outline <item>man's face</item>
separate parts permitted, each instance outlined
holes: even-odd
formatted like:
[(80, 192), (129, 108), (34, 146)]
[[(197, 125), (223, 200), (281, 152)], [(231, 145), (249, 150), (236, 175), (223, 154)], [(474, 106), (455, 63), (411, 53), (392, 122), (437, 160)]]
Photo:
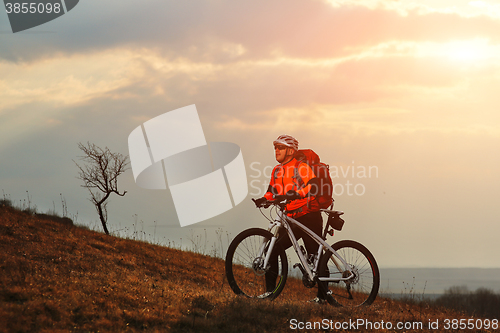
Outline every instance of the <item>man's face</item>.
[(288, 150), (292, 150), (292, 149), (280, 144), (277, 144), (274, 146), (275, 150), (275, 154), (277, 162), (282, 163), (285, 159), (287, 157), (287, 153), (290, 154), (290, 151)]

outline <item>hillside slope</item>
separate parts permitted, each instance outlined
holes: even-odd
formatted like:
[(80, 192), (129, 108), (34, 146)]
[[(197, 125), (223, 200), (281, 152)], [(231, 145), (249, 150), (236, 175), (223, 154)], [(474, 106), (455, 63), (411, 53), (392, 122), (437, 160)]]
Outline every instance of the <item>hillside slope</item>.
[(265, 332), (290, 331), (293, 318), (298, 322), (330, 321), (339, 322), (361, 319), (376, 322), (422, 322), (425, 329), (430, 321), (459, 318), (458, 314), (415, 305), (410, 305), (380, 298), (369, 308), (348, 309), (307, 303), (301, 281), (289, 279), (282, 295), (273, 302), (244, 299), (233, 294), (225, 281), (223, 260), (136, 241), (116, 238), (75, 226), (68, 220), (28, 214), (9, 207), (0, 207), (0, 332), (72, 331), (79, 332), (132, 332), (136, 331), (181, 332)]

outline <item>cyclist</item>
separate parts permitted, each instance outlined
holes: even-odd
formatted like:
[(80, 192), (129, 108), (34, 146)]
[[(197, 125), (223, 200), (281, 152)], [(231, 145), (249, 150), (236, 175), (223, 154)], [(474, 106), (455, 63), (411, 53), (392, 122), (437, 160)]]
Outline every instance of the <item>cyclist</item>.
[[(295, 180), (297, 160), (295, 157), (299, 145), (297, 140), (293, 137), (289, 135), (281, 135), (273, 142), (276, 160), (279, 164), (273, 169), (269, 186), (266, 193), (263, 197), (256, 200), (256, 205), (260, 206), (268, 200), (272, 201), (275, 195), (287, 195), (290, 199), (286, 208), (289, 216), (293, 218), (317, 234), (321, 237), (322, 227), (322, 216), (314, 195), (310, 195), (312, 184), (309, 182), (316, 177), (310, 167), (305, 163), (300, 163), (297, 170), (305, 185), (300, 189), (296, 179)], [(273, 256), (270, 262), (270, 269), (266, 275), (266, 285), (268, 293), (274, 289), (276, 284), (278, 261), (278, 255)], [(298, 228), (292, 228), (297, 240), (302, 238), (306, 248), (308, 255), (317, 253), (319, 245), (302, 231)], [(286, 250), (293, 245), (286, 231), (282, 230), (279, 234), (277, 244)], [(318, 296), (312, 301), (320, 303), (325, 302), (325, 298), (318, 288)]]

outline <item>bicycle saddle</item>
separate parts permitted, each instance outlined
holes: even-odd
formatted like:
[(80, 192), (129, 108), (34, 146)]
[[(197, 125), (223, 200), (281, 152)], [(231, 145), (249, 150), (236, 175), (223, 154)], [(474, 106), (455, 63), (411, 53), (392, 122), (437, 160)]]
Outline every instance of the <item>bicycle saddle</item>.
[(342, 211), (337, 211), (326, 209), (320, 209), (320, 211), (324, 212), (330, 215), (331, 214), (338, 216), (342, 215), (345, 213)]

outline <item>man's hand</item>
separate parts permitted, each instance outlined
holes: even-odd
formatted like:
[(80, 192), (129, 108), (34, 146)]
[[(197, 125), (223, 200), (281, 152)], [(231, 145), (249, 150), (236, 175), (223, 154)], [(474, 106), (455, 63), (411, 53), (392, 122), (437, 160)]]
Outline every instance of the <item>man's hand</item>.
[(289, 200), (294, 200), (303, 198), (297, 193), (297, 192), (293, 190), (289, 190), (286, 194), (286, 198)]

